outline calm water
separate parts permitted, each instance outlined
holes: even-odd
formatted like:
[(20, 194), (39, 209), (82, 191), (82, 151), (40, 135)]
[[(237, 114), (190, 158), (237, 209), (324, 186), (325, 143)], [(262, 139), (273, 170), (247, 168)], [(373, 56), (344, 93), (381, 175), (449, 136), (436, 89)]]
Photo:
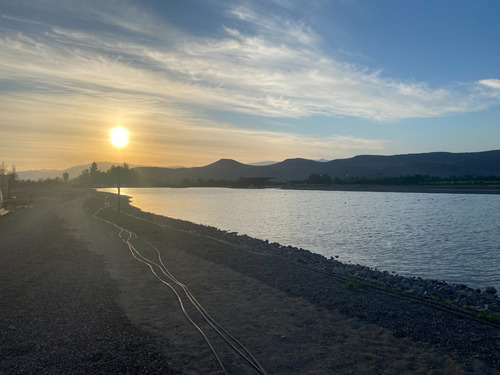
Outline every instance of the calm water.
[[(343, 262), (360, 264), (405, 275), (442, 280), (452, 283), (464, 283), (473, 287), (484, 287), (490, 284), (500, 290), (500, 195), (433, 194), (318, 191), (296, 191), (273, 189), (253, 190), (214, 188), (163, 189), (153, 188), (122, 188), (122, 194), (131, 196), (133, 205), (145, 211), (237, 232), (258, 238), (303, 248), (328, 256), (336, 256)], [(99, 190), (116, 192), (116, 188)]]

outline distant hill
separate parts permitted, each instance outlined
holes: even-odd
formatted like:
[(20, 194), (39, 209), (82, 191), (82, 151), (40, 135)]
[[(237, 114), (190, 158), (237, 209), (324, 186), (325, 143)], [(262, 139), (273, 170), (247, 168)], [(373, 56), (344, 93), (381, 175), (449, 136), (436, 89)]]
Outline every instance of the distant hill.
[[(63, 173), (67, 172), (69, 175), (69, 179), (72, 179), (76, 177), (81, 174), (83, 170), (90, 168), (92, 163), (76, 166), (64, 170), (52, 169), (33, 170), (21, 171), (17, 172), (19, 179), (24, 180), (32, 180), (36, 181), (40, 179), (54, 178), (58, 177), (63, 179)], [(99, 170), (103, 171), (107, 171), (113, 165), (120, 165), (123, 163), (101, 162), (96, 162)], [(133, 168), (138, 166), (129, 164), (129, 168)]]
[(495, 175), (500, 177), (500, 150), (470, 153), (453, 153), (439, 152), (388, 156), (362, 155), (351, 158), (334, 160), (327, 162), (302, 159), (290, 159), (270, 165), (246, 165), (230, 159), (222, 159), (205, 167), (179, 168), (140, 167), (134, 168), (143, 175), (168, 183), (179, 183), (186, 178), (195, 183), (198, 179), (208, 180), (237, 180), (241, 177), (249, 178), (260, 177), (272, 177), (274, 182), (280, 182), (304, 180), (314, 173), (327, 174), (332, 178), (364, 177), (369, 178), (406, 176), (419, 174), (440, 177), (463, 176), (469, 175), (474, 177)]
[(278, 162), (274, 161), (259, 161), (261, 162), (256, 162), (250, 163), (247, 165), (260, 166), (265, 166), (275, 164)]
[[(275, 182), (299, 181), (304, 180), (314, 173), (327, 174), (332, 178), (364, 177), (368, 178), (405, 176), (418, 174), (439, 177), (464, 176), (469, 175), (473, 177), (495, 175), (500, 177), (500, 150), (469, 153), (453, 153), (439, 152), (388, 156), (362, 155), (350, 158), (327, 161), (321, 160), (316, 161), (298, 158), (285, 160), (281, 162), (271, 162), (244, 164), (231, 159), (223, 159), (203, 167), (193, 167), (189, 168), (181, 167), (148, 167), (128, 165), (144, 175), (168, 183), (181, 183), (185, 178), (197, 183), (198, 179), (235, 181), (242, 177), (248, 178), (265, 177), (271, 178)], [(50, 169), (22, 171), (17, 172), (20, 179), (28, 179), (35, 180), (58, 177), (62, 178), (64, 172), (68, 172), (70, 180), (76, 177), (84, 170), (90, 168), (91, 163), (83, 165), (75, 166), (64, 170)], [(118, 165), (122, 163), (102, 162), (97, 162), (99, 171), (107, 171), (113, 164)]]

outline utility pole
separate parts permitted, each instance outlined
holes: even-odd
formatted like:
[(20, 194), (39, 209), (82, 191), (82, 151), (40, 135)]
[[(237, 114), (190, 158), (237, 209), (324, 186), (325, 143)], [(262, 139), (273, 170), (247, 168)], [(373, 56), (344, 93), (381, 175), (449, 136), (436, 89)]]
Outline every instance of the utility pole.
[(120, 171), (121, 167), (119, 166), (117, 167), (118, 173), (118, 203), (117, 201), (118, 213), (122, 212), (121, 211), (120, 206)]

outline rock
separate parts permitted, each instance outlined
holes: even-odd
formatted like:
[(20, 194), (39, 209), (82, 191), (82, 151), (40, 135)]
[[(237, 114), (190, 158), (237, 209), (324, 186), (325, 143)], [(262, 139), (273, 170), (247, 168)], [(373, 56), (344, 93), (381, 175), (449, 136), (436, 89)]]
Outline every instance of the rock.
[(489, 286), (484, 289), (484, 293), (485, 293), (493, 295), (497, 294), (497, 290), (493, 287)]

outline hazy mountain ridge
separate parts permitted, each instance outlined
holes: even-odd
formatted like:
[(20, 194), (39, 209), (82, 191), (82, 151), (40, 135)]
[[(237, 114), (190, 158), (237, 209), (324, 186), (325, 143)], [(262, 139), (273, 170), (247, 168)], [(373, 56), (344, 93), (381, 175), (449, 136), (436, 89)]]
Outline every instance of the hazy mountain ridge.
[[(318, 161), (300, 158), (288, 159), (270, 164), (266, 161), (262, 166), (258, 163), (244, 164), (232, 159), (222, 159), (202, 167), (149, 167), (128, 165), (144, 175), (168, 183), (181, 183), (185, 178), (195, 183), (199, 180), (237, 180), (241, 177), (251, 178), (260, 177), (270, 177), (276, 182), (296, 181), (305, 180), (313, 173), (327, 174), (332, 178), (364, 177), (368, 178), (405, 176), (418, 174), (441, 177), (461, 176), (470, 175), (474, 177), (495, 175), (500, 176), (500, 150), (469, 153), (457, 153), (439, 152), (385, 156), (373, 155), (360, 155), (350, 158), (327, 161), (323, 159)], [(29, 179), (34, 180), (57, 177), (62, 178), (64, 172), (68, 172), (70, 180), (76, 177), (84, 170), (90, 168), (91, 163), (84, 165), (75, 166), (64, 170), (50, 169), (23, 171), (18, 172), (19, 179)], [(120, 163), (104, 162), (97, 162), (98, 170), (105, 171), (113, 165), (120, 165)]]
[[(40, 179), (53, 178), (60, 177), (58, 178), (63, 178), (63, 173), (68, 172), (70, 180), (76, 177), (81, 174), (84, 169), (89, 169), (92, 164), (92, 162), (84, 165), (80, 165), (68, 168), (63, 170), (53, 169), (29, 170), (16, 172), (20, 180), (32, 180), (36, 181)], [(123, 163), (103, 162), (97, 162), (98, 170), (103, 171), (107, 171), (113, 165), (117, 166)], [(128, 164), (130, 168), (139, 167), (136, 165)]]
[(280, 182), (304, 180), (314, 173), (327, 174), (332, 178), (364, 177), (368, 178), (405, 176), (419, 174), (440, 177), (463, 176), (470, 175), (474, 177), (495, 175), (500, 177), (500, 150), (469, 153), (455, 153), (439, 152), (388, 156), (368, 155), (361, 155), (346, 159), (340, 159), (324, 162), (298, 158), (285, 160), (275, 164), (260, 166), (243, 164), (231, 159), (223, 159), (203, 167), (183, 168), (176, 169), (155, 167), (138, 167), (134, 169), (148, 177), (154, 178), (167, 183), (179, 183), (186, 178), (195, 183), (198, 179), (209, 180), (236, 180), (242, 177), (272, 177), (274, 182)]

